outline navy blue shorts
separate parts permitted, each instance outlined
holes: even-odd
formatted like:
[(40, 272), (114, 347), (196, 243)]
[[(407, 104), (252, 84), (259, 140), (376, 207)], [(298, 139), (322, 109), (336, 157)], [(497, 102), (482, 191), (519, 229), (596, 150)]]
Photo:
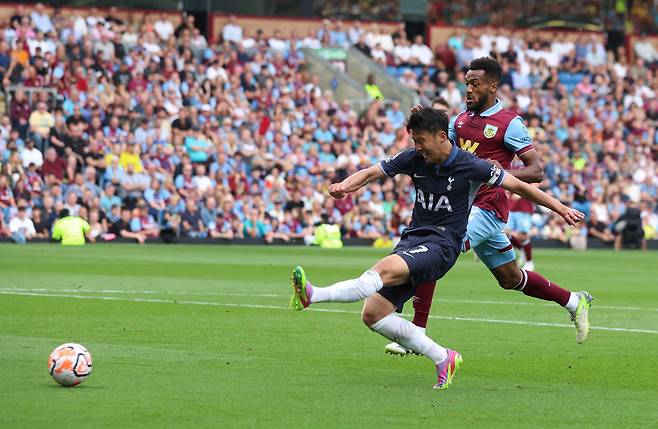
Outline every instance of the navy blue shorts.
[(392, 253), (398, 255), (404, 259), (410, 269), (410, 282), (404, 285), (390, 286), (382, 288), (379, 293), (396, 307), (397, 311), (401, 311), (405, 302), (412, 298), (418, 286), (426, 282), (433, 282), (443, 277), (455, 264), (461, 251), (461, 239), (454, 234), (448, 231), (441, 233), (426, 231), (420, 231), (402, 237)]

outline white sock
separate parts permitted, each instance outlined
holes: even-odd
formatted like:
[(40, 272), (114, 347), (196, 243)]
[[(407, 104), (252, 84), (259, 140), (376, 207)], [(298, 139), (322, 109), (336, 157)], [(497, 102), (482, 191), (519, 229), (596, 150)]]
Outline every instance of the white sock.
[(570, 296), (570, 297), (567, 303), (564, 307), (566, 309), (571, 313), (573, 313), (576, 311), (580, 298), (579, 296), (572, 292), (571, 291)]
[(324, 302), (353, 302), (365, 299), (382, 289), (383, 285), (381, 278), (378, 272), (372, 270), (368, 270), (362, 274), (359, 278), (339, 282), (327, 287), (322, 288), (318, 287), (313, 287), (310, 299), (311, 303)]
[(415, 352), (426, 356), (437, 364), (444, 361), (448, 358), (447, 350), (435, 342), (424, 334), (421, 329), (408, 320), (404, 319), (395, 313), (392, 313), (370, 326), (370, 329), (399, 344)]

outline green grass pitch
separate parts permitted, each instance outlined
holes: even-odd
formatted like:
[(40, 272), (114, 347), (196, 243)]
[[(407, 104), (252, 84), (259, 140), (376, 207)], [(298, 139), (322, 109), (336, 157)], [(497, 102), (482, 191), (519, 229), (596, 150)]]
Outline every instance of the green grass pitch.
[[(553, 250), (536, 251), (537, 270), (565, 288), (590, 291), (595, 297), (591, 318), (594, 327), (588, 343), (578, 346), (567, 313), (555, 305), (499, 289), (484, 266), (466, 254), (439, 285), (427, 333), (441, 343), (463, 353), (465, 365), (448, 391), (433, 391), (434, 367), (423, 357), (392, 357), (382, 353), (386, 340), (361, 325), (358, 304), (333, 304), (298, 313), (289, 310), (289, 273), (295, 264), (303, 265), (311, 281), (322, 286), (359, 275), (386, 252), (358, 247), (333, 251), (288, 247), (98, 245), (72, 249), (49, 245), (6, 245), (0, 245), (0, 331), (2, 382), (0, 393), (0, 428), (76, 427), (421, 427), (656, 427), (658, 420), (658, 253), (592, 251), (584, 253)], [(93, 374), (77, 388), (59, 388), (47, 373), (47, 356), (55, 346), (70, 341), (84, 344), (94, 356)]]

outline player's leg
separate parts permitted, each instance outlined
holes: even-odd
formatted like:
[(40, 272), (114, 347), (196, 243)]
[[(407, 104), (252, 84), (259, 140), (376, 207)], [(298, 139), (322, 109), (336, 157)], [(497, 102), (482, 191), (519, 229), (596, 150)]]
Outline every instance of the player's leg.
[(539, 274), (528, 270), (521, 270), (517, 265), (509, 238), (500, 230), (499, 233), (491, 235), (489, 239), (474, 248), (483, 262), (490, 270), (502, 288), (519, 291), (528, 296), (543, 300), (552, 301), (565, 308), (570, 314), (576, 328), (576, 339), (578, 343), (585, 342), (589, 333), (589, 323), (588, 319), (590, 304), (593, 298), (586, 292), (571, 292), (550, 281)]
[(409, 273), (409, 283), (394, 287), (384, 287), (376, 294), (368, 298), (364, 306), (363, 317), (364, 323), (372, 329), (403, 347), (415, 353), (424, 355), (431, 359), (436, 365), (438, 382), (435, 388), (440, 389), (448, 387), (456, 371), (462, 365), (462, 359), (459, 353), (442, 347), (426, 336), (424, 331), (412, 323), (400, 317), (395, 311), (401, 311), (402, 307), (415, 293), (414, 286), (441, 278), (455, 263), (459, 254), (458, 246), (448, 240), (440, 237), (425, 238), (422, 245), (418, 242), (411, 242), (413, 248), (409, 249), (402, 246), (396, 250), (408, 267)]
[[(437, 282), (431, 281), (419, 285), (412, 298), (414, 313), (412, 323), (421, 329), (424, 334), (429, 317), (432, 300)], [(385, 346), (385, 353), (403, 356), (413, 353), (411, 350), (395, 342), (391, 342)]]
[(534, 271), (534, 263), (532, 257), (532, 244), (530, 238), (530, 232), (532, 225), (532, 218), (529, 213), (519, 212), (510, 213), (509, 225), (512, 232), (510, 239), (511, 244), (523, 252), (523, 263), (520, 263), (523, 269), (530, 271)]
[(292, 279), (293, 295), (291, 299), (291, 307), (296, 310), (301, 310), (313, 303), (324, 302), (353, 302), (362, 300), (381, 290), (384, 285), (391, 286), (406, 284), (409, 279), (409, 268), (403, 259), (399, 256), (394, 254), (386, 257), (381, 260), (370, 269), (363, 273), (360, 277), (339, 282), (324, 288), (313, 286), (306, 278), (304, 270), (298, 266), (293, 270)]
[[(445, 348), (430, 338), (418, 327), (411, 322), (398, 315), (395, 310), (399, 307), (377, 292), (368, 298), (364, 304), (362, 316), (363, 323), (372, 330), (414, 352), (430, 359), (436, 367), (437, 375), (437, 383), (433, 388), (438, 389), (445, 389), (450, 385), (456, 372), (461, 366), (463, 362), (461, 355), (456, 351)], [(393, 288), (386, 288), (389, 292), (389, 296), (394, 295), (403, 299), (413, 293), (405, 294), (403, 286)], [(411, 284), (406, 287), (411, 288)]]
[[(467, 252), (472, 247), (486, 240), (491, 233), (492, 227), (488, 223), (486, 211), (474, 206), (470, 212), (467, 230), (466, 239), (462, 248), (462, 252)], [(414, 312), (413, 323), (419, 327), (426, 328), (429, 317), (434, 291), (438, 282), (433, 281), (420, 284), (417, 289), (414, 299)], [(390, 343), (385, 346), (385, 352), (391, 354), (402, 355), (403, 356), (409, 354), (408, 350), (396, 343)], [(498, 224), (493, 226), (498, 229)]]

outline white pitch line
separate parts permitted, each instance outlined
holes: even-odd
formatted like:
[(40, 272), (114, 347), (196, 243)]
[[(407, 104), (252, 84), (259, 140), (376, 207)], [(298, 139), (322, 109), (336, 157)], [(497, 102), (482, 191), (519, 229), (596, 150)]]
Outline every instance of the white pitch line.
[[(0, 291), (4, 291), (11, 292), (15, 291), (24, 292), (52, 292), (75, 293), (98, 293), (121, 294), (158, 295), (205, 296), (224, 296), (247, 297), (261, 297), (286, 298), (291, 295), (264, 293), (215, 292), (174, 291), (134, 290), (106, 289), (91, 290), (79, 289), (57, 289), (35, 288), (0, 288)], [(439, 303), (448, 303), (490, 305), (539, 306), (554, 307), (555, 303), (533, 302), (519, 302), (509, 301), (487, 300), (451, 299), (438, 298)], [(598, 305), (595, 301), (594, 305), (596, 309), (631, 311), (641, 311), (658, 312), (658, 308), (622, 306)]]
[[(0, 290), (0, 294), (24, 296), (51, 297), (97, 300), (103, 300), (127, 302), (161, 303), (228, 307), (239, 308), (251, 308), (285, 310), (291, 310), (286, 306), (281, 306), (254, 304), (242, 304), (199, 301), (179, 300), (169, 300), (153, 298), (128, 298), (109, 296), (100, 296), (57, 294), (40, 293), (30, 292), (16, 292)], [(574, 326), (567, 324), (563, 324), (543, 322), (532, 322), (496, 319), (449, 316), (429, 316), (433, 319), (478, 322), (487, 323), (550, 327), (571, 328)], [(658, 330), (626, 328), (602, 327), (591, 327), (593, 330), (636, 333), (658, 334)], [(315, 308), (307, 311), (347, 314), (361, 314), (360, 311), (343, 310), (335, 309)], [(408, 314), (402, 314), (405, 316), (411, 316)]]
[(222, 292), (204, 292), (182, 291), (175, 291), (131, 290), (103, 289), (98, 289), (94, 290), (90, 289), (57, 289), (35, 288), (0, 288), (0, 291), (9, 292), (17, 291), (20, 292), (53, 292), (76, 293), (98, 293), (121, 294), (158, 295), (179, 295), (184, 296), (188, 295), (211, 296), (234, 296), (257, 297), (289, 297), (290, 295), (260, 293), (244, 293)]

